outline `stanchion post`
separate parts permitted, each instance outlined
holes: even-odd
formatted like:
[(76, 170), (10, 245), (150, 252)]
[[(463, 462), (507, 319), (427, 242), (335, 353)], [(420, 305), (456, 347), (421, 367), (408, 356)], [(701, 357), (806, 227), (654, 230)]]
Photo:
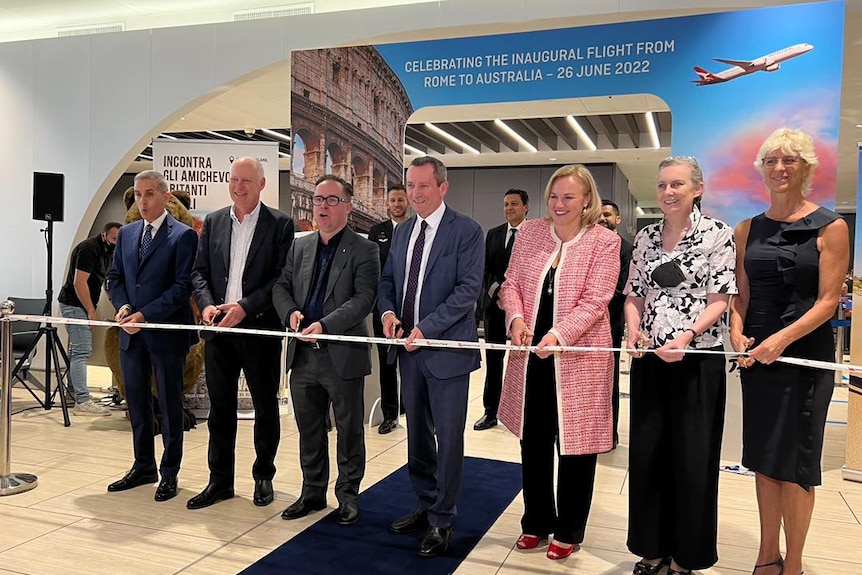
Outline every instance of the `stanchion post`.
[(2, 345), (2, 378), (0, 378), (0, 496), (6, 496), (30, 490), (37, 486), (37, 477), (31, 474), (21, 473), (11, 474), (11, 375), (13, 364), (12, 337), (11, 321), (7, 318), (14, 313), (14, 302), (7, 300), (0, 304), (0, 345)]

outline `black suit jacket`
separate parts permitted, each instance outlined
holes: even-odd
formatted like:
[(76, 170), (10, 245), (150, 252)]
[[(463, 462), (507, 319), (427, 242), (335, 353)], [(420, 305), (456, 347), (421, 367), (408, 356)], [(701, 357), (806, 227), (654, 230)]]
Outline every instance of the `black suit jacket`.
[(393, 231), (392, 219), (387, 219), (386, 221), (379, 223), (372, 227), (368, 233), (368, 239), (377, 244), (379, 249), (379, 254), (381, 269), (384, 266), (389, 253)]
[(506, 253), (505, 246), (508, 230), (508, 222), (499, 226), (490, 229), (487, 233), (485, 243), (484, 293), (483, 299), (485, 311), (499, 309), (497, 305), (499, 289), (505, 278), (505, 273), (508, 266), (510, 253)]
[[(282, 212), (261, 204), (258, 220), (249, 250), (242, 279), (243, 297), (238, 302), (246, 312), (246, 317), (237, 327), (245, 328), (281, 330), (282, 326), (272, 302), (272, 287), (279, 277), (294, 237), (294, 225), (292, 219)], [(192, 274), (195, 301), (202, 310), (209, 305), (219, 305), (225, 303), (230, 261), (232, 220), (229, 206), (206, 215)], [(216, 334), (204, 331), (203, 339), (210, 339)]]
[(620, 251), (620, 269), (618, 281), (615, 290), (614, 294), (609, 305), (609, 317), (611, 325), (612, 334), (615, 345), (621, 341), (624, 323), (623, 312), (624, 304), (626, 297), (623, 293), (628, 279), (633, 247), (632, 244), (623, 238), (621, 238)]

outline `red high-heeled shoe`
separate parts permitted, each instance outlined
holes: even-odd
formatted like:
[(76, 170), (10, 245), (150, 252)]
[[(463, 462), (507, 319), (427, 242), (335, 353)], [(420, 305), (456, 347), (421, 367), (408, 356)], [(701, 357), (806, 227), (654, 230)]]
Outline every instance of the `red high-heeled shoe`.
[(539, 546), (543, 542), (547, 540), (547, 536), (537, 536), (535, 535), (521, 534), (516, 543), (517, 548), (524, 550), (533, 549)]
[(559, 545), (554, 541), (551, 541), (546, 555), (549, 559), (556, 560), (564, 559), (570, 556), (579, 546), (575, 544), (568, 547), (563, 547)]

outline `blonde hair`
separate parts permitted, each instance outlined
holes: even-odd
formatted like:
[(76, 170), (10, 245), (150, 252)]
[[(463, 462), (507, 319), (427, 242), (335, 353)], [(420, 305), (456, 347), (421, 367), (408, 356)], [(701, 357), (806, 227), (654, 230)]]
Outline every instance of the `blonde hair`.
[(757, 157), (754, 162), (755, 168), (762, 172), (763, 168), (762, 159), (765, 155), (775, 150), (779, 150), (787, 155), (797, 155), (810, 167), (802, 182), (802, 195), (807, 196), (811, 191), (814, 172), (819, 163), (815, 151), (814, 138), (803, 130), (786, 128), (776, 130), (768, 136), (759, 149)]
[[(544, 193), (544, 200), (546, 207), (553, 186), (557, 180), (567, 177), (574, 177), (583, 185), (590, 199), (588, 205), (581, 215), (581, 222), (583, 226), (591, 226), (597, 223), (601, 217), (602, 209), (602, 201), (594, 178), (586, 166), (579, 164), (564, 166), (556, 170), (549, 180)], [(545, 216), (545, 220), (552, 221), (550, 214)]]

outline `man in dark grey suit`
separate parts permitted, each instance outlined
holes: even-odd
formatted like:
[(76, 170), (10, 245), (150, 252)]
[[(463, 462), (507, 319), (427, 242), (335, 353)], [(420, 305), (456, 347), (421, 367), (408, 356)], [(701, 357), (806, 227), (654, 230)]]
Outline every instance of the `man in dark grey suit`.
[(418, 500), (414, 511), (391, 524), (390, 532), (409, 533), (422, 529), (426, 531), (419, 548), (419, 556), (431, 557), (444, 553), (451, 540), (463, 473), (464, 434), (470, 373), (480, 367), (480, 352), (476, 349), (419, 347), (409, 344), (418, 339), (440, 339), (477, 342), (475, 306), (481, 291), (484, 262), (484, 246), (482, 230), (478, 223), (446, 206), (443, 201), (449, 186), (445, 166), (437, 159), (428, 156), (414, 159), (407, 170), (406, 187), (411, 206), (417, 214), (396, 228), (389, 255), (377, 290), (385, 337), (406, 337), (408, 344), (397, 352), (394, 345), (389, 358), (392, 362), (398, 354), (408, 429), (408, 469)]
[[(399, 411), (399, 396), (397, 382), (397, 368), (395, 363), (388, 363), (389, 345), (377, 345), (379, 361), (380, 399), (383, 420), (378, 428), (378, 433), (387, 434), (397, 427), (397, 423)], [(385, 264), (395, 227), (408, 219), (408, 203), (406, 191), (403, 184), (396, 184), (389, 187), (387, 194), (387, 210), (391, 218), (376, 225), (369, 230), (368, 238), (379, 246), (380, 253), (381, 270)], [(383, 330), (379, 311), (376, 306), (372, 316), (374, 333), (378, 337), (383, 337)]]
[[(364, 418), (364, 378), (372, 370), (369, 344), (338, 342), (294, 337), (289, 340), (287, 367), (291, 369), (290, 388), (300, 440), (300, 462), (303, 478), (302, 492), (298, 500), (283, 511), (282, 519), (296, 519), (326, 507), (326, 491), (329, 480), (328, 441), (324, 418), (331, 400), (337, 433), (338, 478), (334, 489), (339, 505), (336, 521), (342, 525), (351, 525), (358, 520), (357, 498), (365, 467)], [(352, 210), (352, 188), (347, 182), (333, 175), (325, 175), (317, 182), (312, 200), (318, 232), (297, 239), (290, 250), (281, 275), (273, 289), (273, 301), (279, 317), (288, 328), (303, 335), (326, 334), (367, 336), (366, 317), (372, 310), (380, 268), (377, 245), (359, 236), (347, 227), (348, 216)]]
[[(272, 304), (272, 286), (279, 276), (294, 235), (294, 224), (287, 215), (260, 202), (260, 194), (266, 185), (263, 167), (256, 158), (242, 157), (231, 164), (229, 190), (233, 204), (206, 216), (192, 275), (195, 297), (205, 324), (217, 323), (221, 326), (281, 331), (281, 323)], [(211, 406), (208, 421), (209, 438), (208, 461), (210, 476), (205, 489), (187, 502), (188, 509), (200, 509), (234, 496), (237, 391), (239, 375), (242, 369), (254, 406), (254, 443), (256, 458), (252, 470), (255, 485), (253, 503), (259, 506), (269, 505), (274, 499), (272, 480), (276, 470), (274, 462), (280, 438), (278, 391), (280, 381), (282, 339), (276, 337), (221, 334), (205, 331), (201, 336), (206, 340), (205, 351), (206, 377)]]

